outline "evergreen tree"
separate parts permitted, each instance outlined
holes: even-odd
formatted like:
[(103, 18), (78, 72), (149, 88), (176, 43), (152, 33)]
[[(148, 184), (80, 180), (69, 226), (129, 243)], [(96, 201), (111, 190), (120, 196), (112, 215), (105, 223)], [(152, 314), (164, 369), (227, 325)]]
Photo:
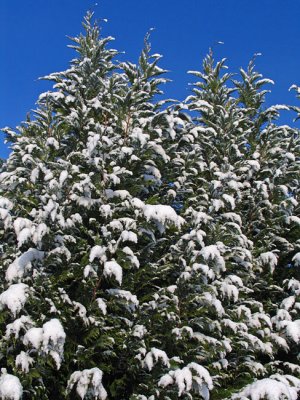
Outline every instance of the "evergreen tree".
[(6, 129), (10, 140), (14, 142), (12, 153), (1, 176), (2, 247), (3, 251), (1, 283), (1, 363), (6, 369), (1, 377), (2, 399), (11, 379), (17, 380), (14, 398), (19, 398), (23, 387), (23, 398), (38, 399), (71, 398), (129, 398), (135, 384), (135, 376), (139, 371), (139, 362), (133, 362), (137, 339), (140, 335), (140, 325), (136, 324), (139, 302), (137, 295), (145, 282), (144, 269), (149, 263), (149, 249), (156, 240), (148, 226), (161, 231), (167, 226), (180, 227), (181, 220), (170, 206), (159, 208), (160, 188), (163, 184), (160, 169), (169, 159), (161, 145), (171, 132), (167, 119), (157, 118), (160, 103), (151, 102), (152, 97), (160, 93), (158, 86), (165, 81), (159, 76), (165, 71), (157, 66), (160, 55), (151, 55), (147, 36), (138, 66), (128, 63), (118, 64), (113, 60), (118, 52), (106, 48), (111, 38), (99, 39), (99, 28), (91, 23), (92, 14), (88, 14), (84, 21), (85, 35), (72, 39), (78, 55), (67, 71), (52, 74), (45, 78), (54, 81), (54, 90), (40, 96), (34, 120), (28, 121), (20, 127), (18, 134)]
[[(187, 99), (188, 108), (197, 115), (192, 122), (182, 123), (182, 129), (178, 131), (177, 147), (171, 144), (168, 152), (178, 155), (171, 160), (173, 174), (168, 175), (175, 190), (174, 207), (179, 207), (186, 222), (182, 233), (159, 262), (165, 267), (156, 276), (164, 275), (167, 285), (160, 288), (148, 307), (150, 338), (158, 343), (164, 365), (156, 373), (147, 389), (151, 395), (166, 398), (208, 398), (210, 390), (212, 399), (237, 398), (296, 398), (299, 387), (298, 347), (299, 341), (299, 313), (297, 299), (299, 292), (298, 254), (299, 242), (297, 233), (299, 184), (299, 136), (297, 131), (287, 126), (278, 126), (273, 123), (283, 106), (275, 106), (264, 109), (264, 96), (268, 92), (260, 88), (272, 82), (254, 71), (254, 58), (246, 71), (241, 69), (242, 80), (230, 83), (231, 74), (222, 74), (226, 60), (215, 63), (211, 51), (204, 61), (203, 72), (192, 71), (201, 80), (195, 84), (194, 95)], [(168, 360), (171, 368), (165, 371)]]
[(0, 216), (1, 220), (0, 315), (0, 399), (116, 399), (120, 400), (201, 399), (296, 400), (300, 389), (299, 347), (300, 339), (300, 278), (299, 207), (300, 147), (299, 130), (274, 123), (284, 106), (265, 107), (265, 85), (273, 83), (256, 72), (253, 59), (246, 70), (240, 69), (240, 80), (233, 80), (223, 60), (214, 62), (212, 50), (204, 60), (202, 72), (191, 71), (197, 78), (192, 94), (184, 102), (166, 107), (167, 101), (157, 101), (165, 71), (158, 66), (161, 55), (151, 53), (148, 33), (138, 64), (116, 61), (117, 51), (107, 47), (112, 38), (99, 38), (99, 29), (89, 12), (84, 21), (85, 33), (72, 39), (77, 55), (68, 70), (45, 77), (55, 83), (52, 90), (41, 95), (33, 119), (28, 118), (16, 131), (4, 129), (14, 150), (1, 168)]

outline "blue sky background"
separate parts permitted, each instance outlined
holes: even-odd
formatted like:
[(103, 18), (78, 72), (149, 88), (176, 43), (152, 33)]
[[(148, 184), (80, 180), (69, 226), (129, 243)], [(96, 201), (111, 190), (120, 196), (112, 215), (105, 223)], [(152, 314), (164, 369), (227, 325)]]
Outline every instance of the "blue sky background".
[[(224, 41), (224, 45), (215, 47), (216, 58), (226, 57), (231, 71), (237, 70), (241, 66), (245, 67), (255, 52), (260, 52), (264, 55), (256, 60), (257, 69), (267, 77), (276, 81), (267, 99), (268, 105), (277, 103), (298, 104), (294, 94), (287, 90), (293, 83), (300, 84), (300, 0), (121, 0), (98, 0), (98, 5), (89, 0), (0, 0), (0, 127), (9, 126), (14, 127), (24, 120), (27, 112), (33, 108), (40, 93), (49, 89), (49, 83), (36, 79), (49, 73), (66, 69), (70, 61), (74, 56), (74, 52), (66, 47), (69, 42), (66, 35), (75, 36), (82, 30), (81, 23), (83, 16), (88, 9), (94, 9), (96, 18), (108, 18), (108, 22), (103, 25), (102, 34), (115, 36), (114, 48), (126, 52), (124, 57), (129, 60), (135, 62), (143, 45), (144, 34), (152, 27), (156, 28), (151, 37), (153, 51), (164, 55), (161, 66), (171, 71), (168, 77), (174, 81), (165, 87), (166, 96), (183, 100), (189, 93), (188, 83), (193, 78), (185, 73), (188, 69), (200, 69), (202, 60), (208, 49), (217, 41)], [(3, 143), (3, 136), (0, 138), (0, 157), (7, 157), (9, 151)], [(282, 123), (292, 124), (293, 114), (285, 112), (281, 119)]]

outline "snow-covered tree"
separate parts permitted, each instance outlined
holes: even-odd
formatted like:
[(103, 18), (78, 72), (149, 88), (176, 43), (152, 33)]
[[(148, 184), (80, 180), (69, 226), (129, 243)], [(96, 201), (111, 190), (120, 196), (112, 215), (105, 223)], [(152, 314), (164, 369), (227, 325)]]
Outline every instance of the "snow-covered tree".
[(99, 28), (91, 23), (92, 14), (88, 14), (84, 21), (85, 34), (73, 39), (78, 56), (66, 71), (49, 75), (46, 79), (54, 81), (54, 90), (41, 95), (32, 121), (25, 122), (16, 133), (6, 128), (6, 132), (13, 145), (13, 150), (1, 175), (2, 262), (1, 267), (1, 364), (9, 373), (4, 372), (0, 382), (5, 397), (6, 386), (13, 379), (19, 382), (15, 390), (15, 398), (20, 398), (19, 384), (23, 386), (23, 398), (33, 399), (76, 398), (129, 398), (135, 382), (134, 374), (139, 371), (140, 363), (134, 360), (137, 339), (142, 329), (136, 322), (139, 310), (139, 294), (147, 281), (145, 272), (150, 265), (149, 250), (156, 240), (152, 230), (160, 234), (167, 229), (179, 229), (183, 221), (169, 205), (159, 203), (164, 200), (159, 191), (163, 185), (162, 168), (169, 160), (162, 145), (173, 134), (168, 121), (159, 110), (162, 104), (150, 100), (161, 91), (157, 87), (166, 80), (160, 77), (165, 72), (156, 65), (161, 56), (151, 54), (147, 36), (138, 66), (131, 63), (115, 63), (116, 51), (106, 48), (111, 38), (99, 39)]
[(282, 106), (265, 107), (265, 85), (273, 83), (256, 72), (253, 59), (238, 81), (226, 70), (225, 60), (215, 62), (211, 51), (205, 59), (202, 72), (191, 71), (197, 78), (192, 94), (184, 102), (166, 107), (167, 101), (157, 100), (165, 71), (158, 66), (161, 55), (151, 53), (148, 34), (138, 64), (116, 61), (117, 51), (108, 47), (112, 38), (102, 38), (90, 12), (84, 19), (85, 33), (72, 39), (77, 55), (68, 70), (45, 77), (53, 83), (53, 89), (40, 96), (34, 114), (15, 131), (5, 128), (13, 152), (1, 168), (0, 181), (1, 253), (0, 276), (0, 399), (103, 399), (145, 400), (166, 399), (276, 399), (296, 400), (300, 389), (299, 347), (300, 339), (300, 278), (299, 205), (300, 149), (298, 129), (275, 124)]
[[(273, 83), (255, 72), (253, 59), (245, 72), (241, 68), (241, 81), (230, 82), (231, 74), (221, 72), (226, 68), (225, 60), (215, 63), (211, 51), (204, 61), (202, 72), (192, 71), (201, 80), (194, 85), (194, 94), (186, 100), (186, 105), (177, 107), (179, 111), (187, 108), (197, 115), (192, 122), (184, 122), (177, 134), (177, 146), (171, 143), (168, 152), (177, 154), (171, 160), (172, 170), (169, 176), (174, 192), (174, 208), (180, 209), (185, 222), (183, 231), (157, 264), (161, 266), (155, 273), (166, 284), (161, 286), (150, 302), (142, 304), (149, 317), (148, 331), (150, 340), (166, 353), (161, 358), (160, 368), (149, 378), (148, 395), (166, 398), (209, 398), (209, 391), (214, 399), (235, 398), (251, 399), (296, 398), (299, 387), (299, 290), (298, 252), (299, 248), (298, 204), (299, 192), (299, 132), (287, 126), (277, 126), (274, 122), (283, 106), (264, 107), (265, 92), (263, 85)], [(145, 353), (145, 362), (149, 362), (149, 372), (159, 357), (157, 353)], [(161, 376), (157, 384), (157, 376)]]

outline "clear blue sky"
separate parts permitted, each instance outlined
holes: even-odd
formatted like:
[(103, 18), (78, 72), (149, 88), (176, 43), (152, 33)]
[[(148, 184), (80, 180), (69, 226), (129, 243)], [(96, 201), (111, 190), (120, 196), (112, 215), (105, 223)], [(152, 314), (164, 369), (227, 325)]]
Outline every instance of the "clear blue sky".
[[(38, 77), (67, 68), (70, 59), (74, 57), (73, 51), (67, 48), (68, 40), (66, 35), (75, 36), (81, 31), (81, 22), (86, 10), (93, 8), (97, 18), (108, 18), (108, 23), (104, 24), (102, 34), (115, 36), (114, 48), (126, 52), (126, 58), (135, 62), (142, 47), (144, 34), (152, 27), (156, 28), (151, 39), (153, 50), (164, 55), (161, 66), (170, 70), (169, 77), (174, 81), (165, 87), (166, 96), (183, 100), (189, 92), (188, 82), (191, 78), (185, 72), (190, 69), (200, 69), (202, 60), (209, 47), (217, 41), (225, 42), (224, 46), (217, 46), (215, 53), (218, 58), (227, 57), (229, 68), (236, 71), (240, 65), (245, 67), (254, 53), (261, 52), (264, 56), (257, 58), (257, 69), (267, 77), (273, 79), (276, 84), (268, 98), (268, 104), (278, 103), (297, 104), (294, 94), (287, 91), (293, 83), (300, 84), (300, 0), (98, 0), (98, 5), (94, 7), (95, 1), (85, 0), (0, 0), (0, 127), (7, 126), (14, 127), (24, 120), (28, 111), (32, 109), (39, 94), (49, 89), (49, 83), (38, 81)], [(0, 140), (0, 157), (6, 157), (9, 151)], [(292, 115), (284, 114), (282, 122), (292, 124)]]

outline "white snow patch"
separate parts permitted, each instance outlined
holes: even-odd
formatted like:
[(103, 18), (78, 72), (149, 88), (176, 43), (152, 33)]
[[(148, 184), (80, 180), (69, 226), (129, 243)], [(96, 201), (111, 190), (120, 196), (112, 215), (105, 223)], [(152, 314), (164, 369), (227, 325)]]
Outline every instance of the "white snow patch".
[(170, 158), (166, 153), (162, 146), (158, 144), (153, 141), (149, 141), (151, 142), (148, 142), (148, 146), (153, 149), (155, 153), (161, 156), (164, 161), (165, 162), (167, 163), (170, 159)]
[(34, 359), (27, 354), (26, 352), (22, 351), (21, 352), (21, 353), (16, 356), (15, 363), (16, 367), (20, 367), (21, 369), (24, 373), (28, 373), (31, 365), (34, 363)]
[(122, 250), (128, 257), (132, 263), (132, 265), (136, 267), (137, 268), (139, 268), (140, 264), (138, 259), (137, 256), (135, 256), (133, 252), (130, 248), (126, 246)]
[(200, 304), (206, 305), (206, 306), (210, 307), (212, 306), (214, 308), (218, 315), (220, 317), (225, 314), (225, 311), (220, 300), (216, 298), (217, 297), (213, 294), (209, 292), (204, 292), (201, 297), (199, 296), (198, 300)]
[(76, 385), (76, 391), (79, 396), (82, 400), (87, 396), (87, 398), (92, 398), (100, 400), (105, 400), (107, 397), (107, 393), (102, 383), (103, 373), (99, 368), (93, 368), (91, 369), (86, 369), (82, 371), (76, 371), (69, 377), (67, 389), (70, 392)]
[(122, 278), (123, 272), (121, 266), (114, 260), (110, 260), (112, 261), (106, 261), (104, 265), (104, 268), (103, 273), (105, 277), (109, 277), (114, 276), (117, 282), (121, 285), (122, 283)]
[(23, 389), (19, 379), (15, 376), (7, 373), (4, 367), (1, 369), (0, 384), (0, 398), (3, 400), (20, 400), (21, 398), (23, 393)]
[(21, 311), (24, 305), (29, 294), (28, 292), (29, 288), (27, 284), (21, 283), (17, 283), (19, 284), (13, 284), (5, 291), (0, 295), (0, 309), (2, 309), (6, 306), (11, 312), (14, 316)]
[(43, 338), (43, 329), (39, 327), (34, 327), (30, 329), (29, 329), (24, 336), (23, 341), (23, 343), (27, 346), (31, 345), (33, 347), (36, 349), (39, 349), (41, 345)]
[(242, 226), (242, 220), (240, 216), (240, 215), (237, 214), (232, 212), (227, 212), (229, 213), (223, 213), (222, 216), (224, 218), (238, 224), (240, 226)]
[(124, 199), (129, 198), (131, 197), (130, 193), (126, 190), (115, 190), (115, 191), (111, 189), (107, 189), (105, 192), (108, 199), (115, 198), (120, 198), (122, 200), (126, 200)]
[(294, 222), (295, 223), (299, 225), (300, 225), (300, 218), (296, 216), (289, 216), (291, 217), (287, 217), (287, 223), (290, 224)]
[(86, 265), (83, 272), (84, 277), (86, 278), (90, 276), (95, 277), (97, 277), (97, 274), (94, 268), (90, 265)]
[(50, 137), (48, 138), (47, 138), (46, 142), (46, 146), (53, 146), (57, 151), (59, 148), (59, 143), (54, 137)]
[(147, 220), (152, 220), (156, 221), (164, 226), (166, 226), (168, 223), (173, 224), (177, 227), (180, 228), (184, 223), (185, 222), (183, 218), (177, 215), (177, 214), (173, 208), (167, 205), (150, 205), (148, 204), (144, 206), (144, 214)]
[(167, 205), (152, 205), (143, 203), (139, 198), (133, 198), (131, 202), (133, 206), (143, 211), (144, 215), (148, 221), (152, 220), (157, 223), (158, 228), (162, 233), (165, 227), (170, 224), (175, 226), (180, 229), (185, 222), (183, 218), (179, 216), (173, 208)]
[(142, 364), (143, 368), (147, 368), (149, 372), (153, 369), (154, 365), (154, 363), (157, 363), (160, 359), (164, 366), (170, 367), (169, 359), (165, 351), (158, 349), (153, 347), (146, 355), (144, 361), (143, 359)]
[(293, 261), (295, 266), (300, 266), (300, 252), (297, 253), (293, 256), (292, 261)]
[(106, 252), (106, 247), (97, 245), (91, 249), (89, 259), (90, 262), (93, 262), (95, 258), (101, 259), (99, 260), (105, 262), (106, 261), (105, 250)]
[(193, 338), (194, 334), (193, 329), (191, 327), (187, 326), (183, 326), (182, 328), (176, 328), (172, 329), (172, 334), (174, 334), (178, 340), (182, 338), (184, 333), (187, 334), (188, 337)]
[(296, 378), (298, 382), (298, 388), (293, 386), (289, 384), (288, 380), (285, 382), (279, 381), (270, 377), (258, 380), (251, 384), (246, 386), (242, 391), (232, 397), (232, 399), (239, 399), (244, 400), (248, 399), (253, 400), (282, 400), (283, 398), (286, 400), (297, 400), (297, 393), (300, 387), (300, 380)]
[(59, 183), (61, 187), (62, 187), (68, 177), (68, 171), (65, 170), (61, 172), (59, 178)]
[(210, 246), (206, 246), (201, 249), (200, 254), (206, 260), (211, 260), (215, 261), (216, 265), (220, 271), (224, 271), (226, 270), (225, 266), (225, 262), (222, 256), (221, 255), (219, 248), (217, 245), (208, 245)]
[(105, 204), (101, 205), (99, 209), (101, 213), (101, 215), (105, 216), (105, 218), (111, 217), (112, 216), (112, 212), (111, 207), (109, 204)]
[(77, 313), (82, 320), (83, 320), (86, 325), (90, 322), (89, 321), (87, 317), (87, 312), (86, 307), (79, 302), (73, 301), (74, 310), (78, 312)]
[(142, 148), (145, 144), (146, 144), (150, 137), (149, 134), (147, 134), (143, 133), (142, 129), (137, 127), (134, 127), (130, 135), (132, 138), (137, 139), (140, 143)]
[(16, 218), (13, 225), (14, 225), (14, 228), (16, 235), (19, 235), (21, 231), (25, 228), (31, 228), (32, 224), (32, 221), (26, 218), (24, 218), (18, 217), (20, 218)]
[(235, 285), (229, 284), (226, 282), (221, 282), (220, 286), (220, 290), (223, 296), (223, 298), (227, 297), (230, 301), (232, 298), (233, 302), (236, 302), (238, 299), (239, 295), (239, 291), (237, 287)]
[(136, 296), (137, 295), (134, 295), (129, 291), (118, 289), (108, 289), (107, 292), (112, 295), (116, 297), (119, 297), (126, 300), (126, 302), (130, 304), (131, 308), (134, 309), (139, 306), (139, 302)]
[(128, 241), (135, 243), (137, 243), (138, 239), (136, 233), (135, 233), (131, 231), (124, 230), (121, 234), (120, 236), (120, 240), (123, 242)]
[(26, 330), (32, 327), (34, 324), (30, 317), (28, 316), (22, 315), (22, 316), (6, 326), (6, 330), (5, 337), (8, 338), (13, 334), (17, 339), (19, 336), (20, 330)]
[(288, 289), (292, 290), (296, 295), (300, 295), (300, 281), (299, 281), (294, 278), (293, 278), (288, 281)]
[(6, 280), (10, 282), (17, 278), (22, 278), (26, 271), (31, 270), (32, 266), (31, 262), (35, 261), (42, 260), (44, 255), (44, 252), (38, 250), (33, 248), (31, 248), (22, 254), (11, 264), (9, 266), (6, 272)]
[(230, 204), (232, 211), (235, 207), (235, 200), (233, 196), (227, 194), (223, 194), (222, 196), (225, 201), (225, 202)]
[(7, 210), (11, 210), (13, 207), (13, 203), (8, 199), (4, 197), (0, 197), (0, 208), (7, 209)]
[(188, 393), (193, 389), (196, 393), (200, 393), (205, 400), (209, 400), (209, 392), (213, 387), (213, 383), (209, 373), (205, 368), (194, 362), (192, 362), (185, 367), (181, 369), (172, 370), (167, 374), (161, 377), (158, 383), (158, 386), (165, 387), (171, 385), (176, 384), (178, 388), (178, 396)]
[(275, 267), (276, 266), (278, 261), (278, 257), (274, 253), (270, 252), (264, 252), (266, 253), (261, 253), (259, 257), (259, 261), (260, 261), (262, 265), (268, 266), (270, 267), (270, 271), (273, 272)]
[(135, 337), (142, 339), (147, 332), (147, 330), (144, 325), (138, 325), (138, 324), (133, 327), (132, 335)]
[(295, 302), (295, 296), (290, 296), (288, 297), (282, 301), (280, 307), (285, 309), (286, 310), (290, 310), (293, 306)]
[(105, 301), (101, 298), (97, 298), (96, 300), (98, 308), (100, 309), (104, 316), (105, 315), (107, 314), (107, 306)]
[(48, 233), (49, 229), (45, 223), (41, 223), (37, 225), (33, 231), (32, 236), (32, 241), (36, 244), (40, 243), (41, 242), (44, 235)]
[(300, 319), (293, 321), (286, 321), (286, 335), (297, 344), (300, 343)]
[(58, 319), (52, 319), (45, 323), (42, 328), (37, 328), (35, 327), (28, 330), (24, 336), (23, 341), (24, 345), (28, 346), (31, 345), (36, 349), (50, 355), (54, 360), (58, 369), (60, 368), (63, 355), (63, 351), (66, 335), (62, 326)]

